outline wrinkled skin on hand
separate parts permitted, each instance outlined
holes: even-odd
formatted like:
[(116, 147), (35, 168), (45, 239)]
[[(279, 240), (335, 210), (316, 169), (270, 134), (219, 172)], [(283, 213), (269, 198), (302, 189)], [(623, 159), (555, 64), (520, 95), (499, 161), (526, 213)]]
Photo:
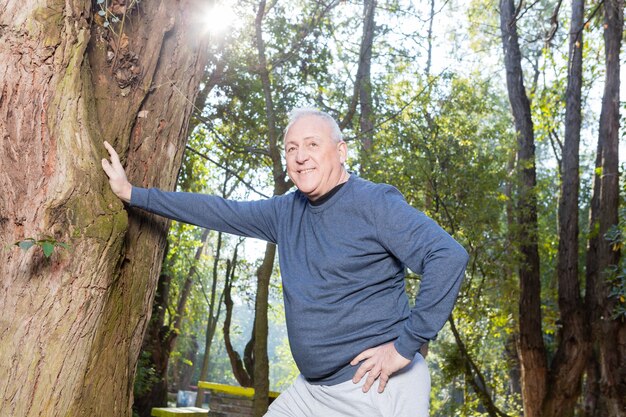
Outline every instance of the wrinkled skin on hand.
[(118, 154), (112, 146), (105, 140), (104, 146), (109, 153), (111, 161), (104, 159), (101, 161), (103, 169), (109, 178), (109, 183), (113, 192), (117, 197), (126, 202), (130, 202), (132, 186), (128, 180), (124, 169), (120, 162)]
[(404, 357), (396, 351), (393, 341), (379, 346), (365, 350), (354, 358), (350, 364), (354, 366), (362, 362), (352, 380), (356, 384), (368, 373), (366, 380), (362, 388), (362, 392), (368, 392), (376, 380), (379, 379), (378, 392), (382, 394), (390, 377), (396, 372), (410, 364), (412, 361)]

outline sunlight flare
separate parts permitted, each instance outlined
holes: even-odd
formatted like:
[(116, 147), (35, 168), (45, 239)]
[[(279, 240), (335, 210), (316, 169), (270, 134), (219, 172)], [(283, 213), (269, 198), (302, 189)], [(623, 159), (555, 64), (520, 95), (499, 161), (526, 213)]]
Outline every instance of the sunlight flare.
[(206, 30), (211, 33), (216, 34), (220, 34), (224, 32), (235, 24), (237, 17), (235, 13), (231, 7), (225, 4), (218, 3), (207, 9), (204, 18), (204, 22), (206, 25)]

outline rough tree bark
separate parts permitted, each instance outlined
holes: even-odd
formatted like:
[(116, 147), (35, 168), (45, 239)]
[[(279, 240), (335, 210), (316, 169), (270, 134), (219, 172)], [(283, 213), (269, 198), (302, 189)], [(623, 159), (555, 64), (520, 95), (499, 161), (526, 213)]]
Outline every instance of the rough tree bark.
[(535, 191), (536, 183), (534, 132), (529, 100), (525, 91), (516, 22), (517, 18), (513, 0), (500, 0), (500, 23), (506, 72), (507, 88), (517, 135), (518, 186), (516, 211), (518, 223), (515, 239), (518, 244), (521, 257), (519, 271), (520, 286), (519, 319), (520, 332), (519, 339), (519, 350), (522, 375), (522, 393), (525, 417), (536, 417), (540, 415), (542, 402), (546, 392), (547, 364), (541, 322), (540, 276), (537, 236), (537, 207)]
[(604, 30), (606, 77), (600, 119), (593, 193), (590, 214), (590, 237), (587, 250), (587, 286), (586, 301), (591, 323), (591, 332), (594, 343), (592, 357), (587, 375), (590, 389), (585, 403), (587, 416), (606, 416), (613, 417), (626, 415), (626, 365), (623, 359), (626, 355), (626, 324), (612, 318), (615, 301), (609, 297), (609, 284), (606, 279), (610, 269), (618, 265), (620, 256), (620, 250), (605, 238), (606, 233), (618, 223), (619, 189), (618, 151), (619, 147), (619, 112), (620, 64), (619, 55), (622, 41), (623, 21), (623, 2), (616, 0), (605, 0), (604, 5)]
[(589, 333), (580, 291), (578, 263), (579, 259), (579, 226), (579, 150), (581, 123), (581, 99), (583, 52), (584, 0), (573, 0), (572, 5), (571, 25), (569, 37), (569, 60), (566, 97), (565, 136), (561, 162), (561, 190), (558, 215), (559, 227), (559, 242), (557, 258), (558, 300), (561, 322), (558, 334), (559, 344), (549, 371), (547, 391), (543, 404), (542, 416), (573, 416), (581, 391), (581, 383), (590, 348)]
[[(14, 249), (0, 251), (0, 304), (4, 308), (0, 324), (0, 363), (5, 364), (0, 372), (0, 414), (4, 416), (59, 416), (130, 415), (134, 373), (163, 254), (167, 221), (125, 209), (109, 190), (105, 174), (100, 169), (100, 159), (106, 155), (101, 141), (109, 140), (121, 154), (131, 181), (138, 185), (172, 189), (181, 160), (191, 106), (206, 62), (205, 39), (196, 30), (190, 17), (200, 14), (198, 0), (141, 2), (140, 6), (117, 2), (113, 11), (126, 24), (119, 38), (97, 18), (98, 6), (88, 0), (26, 0), (0, 2), (0, 167), (0, 240), (3, 244), (46, 235), (70, 245), (70, 251), (56, 250), (48, 260), (36, 246), (25, 252)], [(120, 22), (110, 25), (121, 33)]]

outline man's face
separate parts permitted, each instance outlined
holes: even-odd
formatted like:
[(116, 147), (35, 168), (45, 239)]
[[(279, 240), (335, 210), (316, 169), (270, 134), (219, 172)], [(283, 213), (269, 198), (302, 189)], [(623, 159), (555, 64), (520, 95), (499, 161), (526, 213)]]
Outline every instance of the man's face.
[(335, 142), (331, 136), (332, 130), (327, 121), (320, 117), (313, 115), (300, 117), (289, 129), (285, 138), (285, 150), (287, 169), (288, 174), (298, 189), (311, 200), (315, 200), (328, 192), (340, 182), (344, 173), (342, 165), (346, 157), (347, 148), (345, 142)]

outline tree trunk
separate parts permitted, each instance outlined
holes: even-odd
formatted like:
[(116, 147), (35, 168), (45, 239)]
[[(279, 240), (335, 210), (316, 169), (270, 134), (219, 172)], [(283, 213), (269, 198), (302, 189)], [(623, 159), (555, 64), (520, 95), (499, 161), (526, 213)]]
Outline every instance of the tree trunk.
[[(368, 0), (364, 2), (363, 31), (360, 45), (358, 66), (352, 96), (345, 115), (338, 123), (341, 130), (345, 129), (352, 121), (357, 109), (357, 104), (361, 102), (361, 113), (365, 109), (366, 113), (371, 110), (372, 106), (371, 91), (371, 60), (374, 34), (375, 30), (375, 11), (377, 0)], [(360, 123), (360, 138), (363, 145), (367, 145), (367, 150), (371, 145), (371, 141), (366, 139), (369, 134), (371, 139), (373, 123), (370, 119), (370, 115), (366, 115), (364, 119), (361, 114)], [(366, 124), (371, 121), (371, 126)], [(361, 101), (365, 99), (365, 104)]]
[[(230, 334), (230, 328), (232, 316), (232, 312), (234, 304), (231, 296), (232, 280), (228, 279), (224, 291), (224, 302), (226, 309), (223, 327), (224, 342), (234, 376), (240, 385), (244, 387), (252, 387), (254, 374), (253, 373), (254, 366), (251, 360), (252, 367), (247, 367), (239, 354), (232, 345)], [(247, 345), (253, 344), (254, 336), (254, 330), (251, 338)]]
[[(232, 262), (228, 259), (225, 277), (225, 286), (221, 296), (217, 299), (217, 288), (219, 273), (219, 264), (221, 260), (221, 253), (223, 242), (223, 233), (218, 231), (217, 243), (213, 260), (212, 278), (210, 294), (207, 294), (203, 287), (209, 310), (205, 330), (205, 348), (200, 369), (198, 381), (206, 381), (209, 371), (210, 355), (213, 339), (220, 316), (222, 299), (228, 286), (229, 280), (234, 273), (236, 267), (238, 247), (241, 241), (235, 246)], [(226, 172), (222, 186), (222, 197), (227, 198), (231, 195), (227, 190), (230, 173)], [(204, 389), (198, 387), (195, 406), (200, 408), (203, 404), (204, 398)], [(207, 100), (205, 95), (204, 100)]]
[(375, 18), (376, 0), (366, 0), (364, 3), (364, 11), (363, 34), (360, 50), (359, 59), (359, 74), (356, 74), (360, 81), (357, 83), (359, 90), (360, 115), (359, 122), (360, 126), (361, 158), (362, 161), (366, 160), (373, 143), (374, 119), (372, 96), (371, 67), (373, 41), (375, 30)]
[[(16, 248), (0, 253), (0, 303), (4, 310), (0, 324), (0, 363), (7, 364), (0, 372), (1, 416), (59, 416), (130, 415), (134, 374), (162, 259), (167, 221), (130, 210), (129, 214), (109, 190), (105, 174), (100, 169), (100, 159), (106, 155), (101, 141), (109, 140), (121, 154), (131, 181), (138, 185), (173, 189), (184, 147), (186, 126), (206, 59), (205, 41), (189, 23), (196, 11), (197, 1), (163, 2), (144, 2), (117, 16), (125, 23), (121, 39), (110, 33), (89, 0), (47, 1), (26, 0), (0, 3), (0, 56), (4, 64), (0, 74), (0, 213), (0, 242), (10, 242), (47, 236), (71, 246), (68, 252), (57, 248), (48, 260), (38, 246), (23, 252)], [(121, 32), (121, 22), (110, 25)]]
[[(164, 314), (159, 314), (159, 320), (151, 320), (141, 350), (149, 353), (157, 381), (144, 395), (136, 396), (133, 408), (139, 413), (140, 417), (150, 417), (152, 407), (167, 407), (168, 380), (167, 375), (170, 356), (175, 347), (178, 336), (182, 327), (186, 304), (197, 272), (197, 266), (208, 242), (209, 230), (205, 228), (200, 239), (202, 243), (196, 250), (194, 261), (188, 271), (177, 303), (173, 326), (165, 325)], [(169, 297), (163, 298), (155, 297), (152, 314), (167, 311), (169, 304)]]
[(559, 344), (552, 363), (548, 379), (548, 387), (543, 406), (542, 416), (564, 417), (573, 416), (581, 392), (581, 383), (590, 348), (588, 325), (585, 319), (580, 291), (578, 263), (579, 257), (578, 243), (579, 233), (579, 206), (578, 202), (579, 188), (579, 152), (581, 116), (582, 57), (584, 14), (584, 0), (573, 0), (572, 5), (572, 14), (569, 45), (568, 83), (566, 93), (565, 137), (561, 165), (561, 192), (559, 206), (559, 244), (557, 258), (558, 296), (561, 324), (558, 333)]
[(468, 385), (471, 386), (479, 400), (481, 408), (486, 411), (490, 417), (508, 417), (508, 415), (498, 408), (489, 392), (484, 375), (480, 371), (480, 370), (471, 357), (458, 331), (452, 315), (448, 319), (452, 332), (462, 360), (465, 377)]
[(176, 378), (176, 385), (174, 388), (177, 390), (190, 390), (190, 386), (192, 385), (194, 370), (196, 367), (196, 360), (199, 348), (196, 336), (192, 334), (191, 339), (191, 345), (185, 353), (184, 355), (185, 359), (192, 365), (185, 363), (180, 362), (179, 372)]
[(506, 72), (507, 88), (518, 139), (518, 174), (517, 211), (518, 227), (515, 237), (521, 255), (519, 271), (520, 287), (519, 320), (520, 324), (519, 349), (522, 377), (522, 392), (525, 416), (530, 417), (539, 416), (546, 388), (547, 362), (541, 324), (540, 274), (537, 235), (537, 207), (535, 190), (536, 186), (535, 153), (534, 134), (529, 102), (524, 85), (517, 31), (515, 8), (512, 0), (500, 0), (500, 20)]
[[(268, 327), (268, 307), (269, 285), (274, 263), (276, 248), (275, 244), (267, 243), (262, 265), (257, 269), (257, 292), (255, 301), (254, 338), (253, 354), (254, 362), (253, 380), (255, 392), (253, 402), (253, 417), (262, 417), (267, 410), (269, 403), (269, 363), (267, 347)], [(276, 120), (272, 95), (272, 88), (270, 78), (270, 70), (267, 62), (262, 24), (266, 13), (266, 0), (260, 0), (255, 21), (255, 40), (259, 59), (258, 74), (262, 84), (267, 124), (268, 153), (272, 163), (271, 167), (274, 183), (274, 196), (282, 195), (290, 188), (291, 183), (286, 180), (286, 175), (278, 145), (279, 132), (276, 126)]]
[(260, 417), (264, 415), (267, 410), (269, 403), (269, 362), (267, 349), (268, 329), (268, 319), (267, 312), (268, 308), (269, 284), (273, 268), (276, 250), (276, 245), (267, 243), (263, 261), (257, 272), (257, 293), (255, 303), (254, 337), (253, 364), (253, 378), (255, 393), (254, 398), (253, 413), (254, 417)]
[(433, 40), (433, 29), (435, 14), (435, 0), (430, 0), (429, 21), (427, 35), (427, 43), (428, 47), (427, 52), (427, 57), (425, 69), (425, 75), (428, 80), (431, 74), (432, 62)]
[(154, 370), (157, 381), (144, 392), (136, 395), (133, 405), (133, 410), (137, 412), (140, 417), (150, 417), (152, 407), (163, 406), (167, 406), (167, 383), (166, 374), (169, 355), (165, 341), (168, 337), (170, 330), (168, 326), (165, 326), (165, 312), (169, 303), (169, 290), (171, 279), (170, 275), (161, 274), (158, 282), (157, 289), (152, 308), (152, 313), (141, 350), (149, 354), (149, 366)]
[[(619, 133), (619, 110), (620, 64), (619, 57), (623, 27), (623, 2), (616, 0), (607, 0), (604, 4), (604, 29), (606, 72), (606, 78), (600, 118), (596, 171), (590, 218), (591, 235), (588, 251), (588, 262), (595, 262), (587, 273), (587, 308), (590, 312), (592, 335), (594, 342), (594, 361), (598, 366), (594, 381), (590, 381), (590, 387), (597, 386), (599, 398), (586, 404), (595, 406), (595, 410), (589, 410), (591, 415), (600, 415), (612, 417), (626, 415), (626, 365), (623, 359), (626, 355), (626, 324), (612, 318), (615, 302), (609, 295), (610, 285), (607, 279), (611, 269), (618, 265), (620, 256), (619, 248), (606, 239), (607, 232), (618, 224), (619, 190), (618, 155)], [(593, 378), (595, 372), (588, 372), (588, 378)]]

